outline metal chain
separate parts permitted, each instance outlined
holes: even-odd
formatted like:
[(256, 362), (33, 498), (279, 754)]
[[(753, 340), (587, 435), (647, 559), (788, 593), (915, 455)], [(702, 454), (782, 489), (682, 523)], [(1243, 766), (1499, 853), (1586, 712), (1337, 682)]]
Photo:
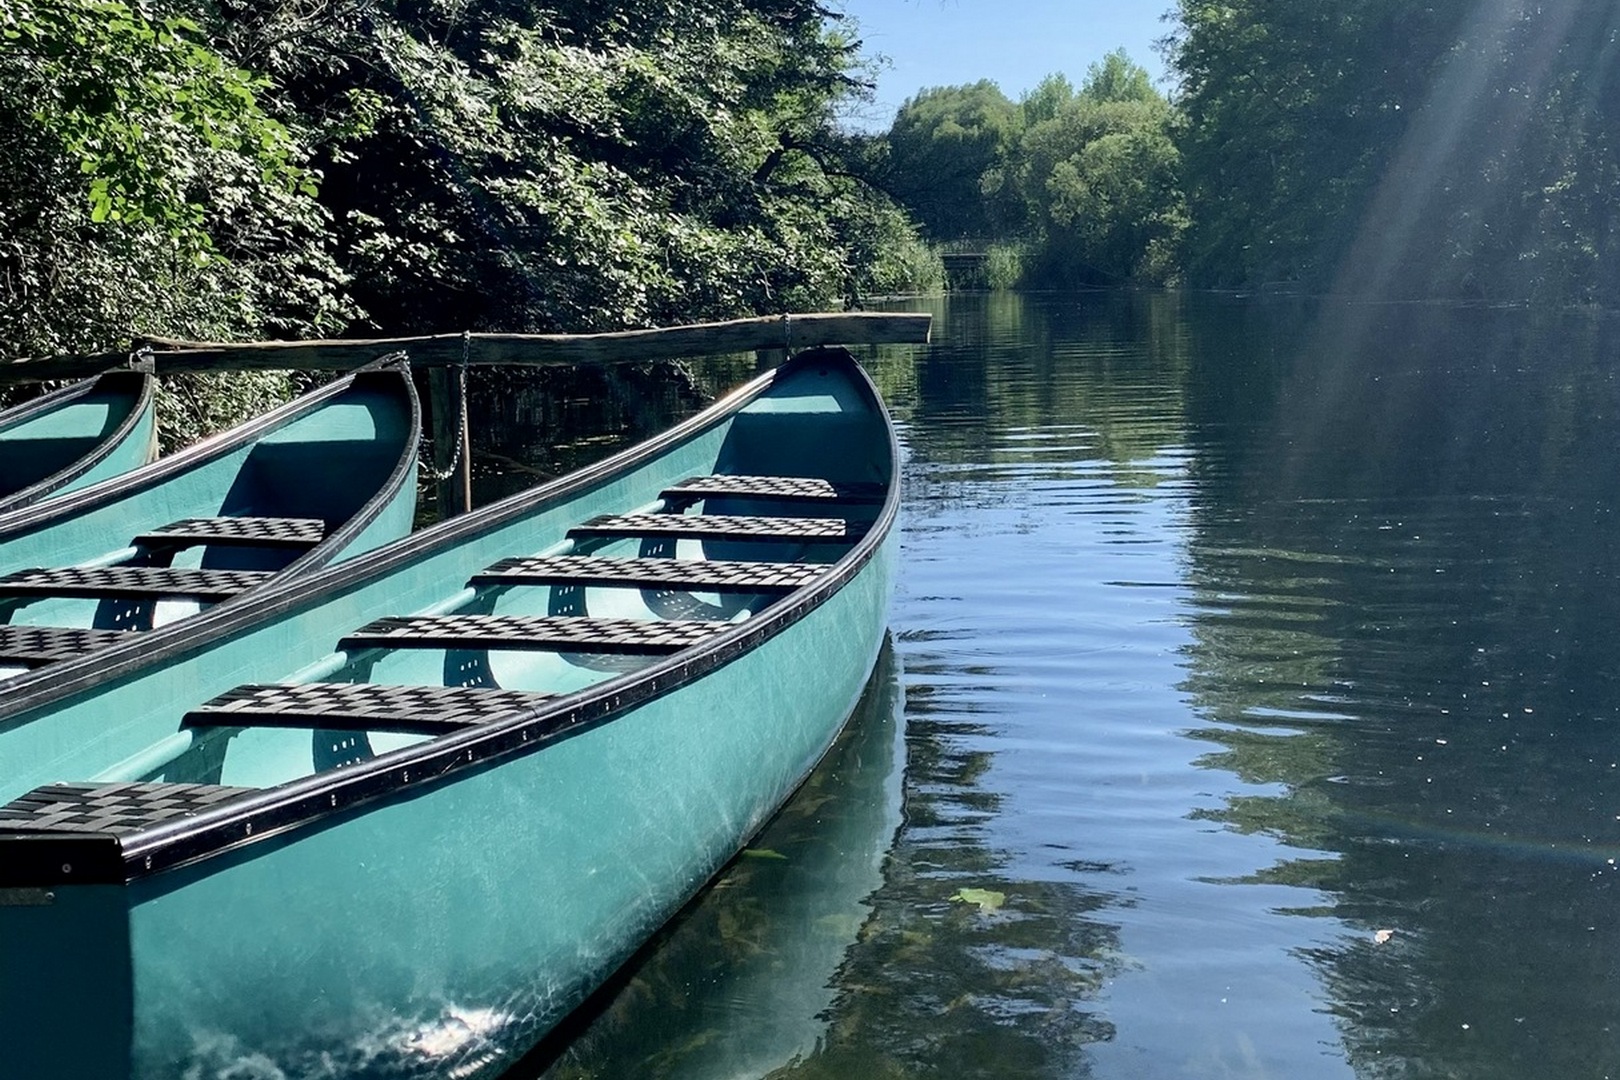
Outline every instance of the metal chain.
[[(452, 457), (446, 468), (441, 472), (430, 467), (424, 470), (432, 483), (441, 483), (450, 479), (457, 473), (463, 448), (469, 440), (468, 430), (469, 418), (466, 389), (467, 385), (467, 368), (470, 351), (470, 334), (464, 331), (462, 357), (457, 369), (460, 403), (459, 420)], [(424, 459), (423, 451), (419, 450), (419, 461)], [(424, 435), (424, 448), (427, 441)]]

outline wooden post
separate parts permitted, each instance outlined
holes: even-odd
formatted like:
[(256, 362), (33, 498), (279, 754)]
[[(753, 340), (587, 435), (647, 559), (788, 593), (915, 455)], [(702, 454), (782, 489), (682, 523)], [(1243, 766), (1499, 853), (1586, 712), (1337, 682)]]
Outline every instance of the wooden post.
[(441, 519), (458, 516), (471, 509), (470, 452), (470, 434), (465, 423), (465, 368), (437, 367), (428, 370), (433, 473), (438, 511)]

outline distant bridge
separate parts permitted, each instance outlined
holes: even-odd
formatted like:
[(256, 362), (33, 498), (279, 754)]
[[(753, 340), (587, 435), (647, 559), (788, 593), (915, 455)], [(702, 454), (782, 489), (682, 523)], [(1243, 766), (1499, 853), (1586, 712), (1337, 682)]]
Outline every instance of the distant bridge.
[(941, 254), (941, 259), (945, 273), (947, 288), (985, 288), (989, 284), (986, 275), (989, 253), (982, 251), (974, 252), (950, 252)]

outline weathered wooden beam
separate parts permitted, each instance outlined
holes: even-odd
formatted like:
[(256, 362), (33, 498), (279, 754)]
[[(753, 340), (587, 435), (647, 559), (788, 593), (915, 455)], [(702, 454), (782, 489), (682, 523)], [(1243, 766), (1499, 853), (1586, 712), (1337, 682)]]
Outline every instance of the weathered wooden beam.
[[(569, 366), (640, 362), (771, 349), (795, 350), (819, 345), (922, 344), (929, 340), (930, 314), (856, 312), (775, 316), (662, 328), (581, 335), (445, 334), (402, 338), (225, 343), (144, 338), (157, 373), (234, 370), (350, 370), (390, 351), (406, 350), (414, 367), (430, 367), (460, 364), (489, 365)], [(128, 353), (108, 353), (91, 356), (0, 362), (0, 383), (82, 377), (129, 365)]]

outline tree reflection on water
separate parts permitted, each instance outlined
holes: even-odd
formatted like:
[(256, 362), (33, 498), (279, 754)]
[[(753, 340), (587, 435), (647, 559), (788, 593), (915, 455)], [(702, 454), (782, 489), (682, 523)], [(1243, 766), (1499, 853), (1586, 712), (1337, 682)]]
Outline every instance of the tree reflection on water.
[(1615, 855), (1620, 849), (1620, 745), (1616, 745), (1617, 621), (1615, 518), (1620, 479), (1611, 467), (1620, 399), (1608, 362), (1618, 341), (1612, 325), (1584, 318), (1538, 319), (1518, 313), (1390, 309), (1375, 318), (1323, 316), (1308, 348), (1288, 361), (1267, 401), (1201, 398), (1197, 426), (1232, 433), (1203, 454), (1191, 556), (1195, 595), (1187, 688), (1211, 726), (1195, 734), (1219, 747), (1201, 763), (1283, 791), (1227, 800), (1210, 818), (1332, 855), (1285, 861), (1252, 877), (1312, 886), (1332, 897), (1330, 912), (1356, 930), (1336, 944), (1302, 951), (1325, 985), (1352, 1063), (1361, 1076), (1604, 1076), (1620, 1058), (1615, 1032)]

